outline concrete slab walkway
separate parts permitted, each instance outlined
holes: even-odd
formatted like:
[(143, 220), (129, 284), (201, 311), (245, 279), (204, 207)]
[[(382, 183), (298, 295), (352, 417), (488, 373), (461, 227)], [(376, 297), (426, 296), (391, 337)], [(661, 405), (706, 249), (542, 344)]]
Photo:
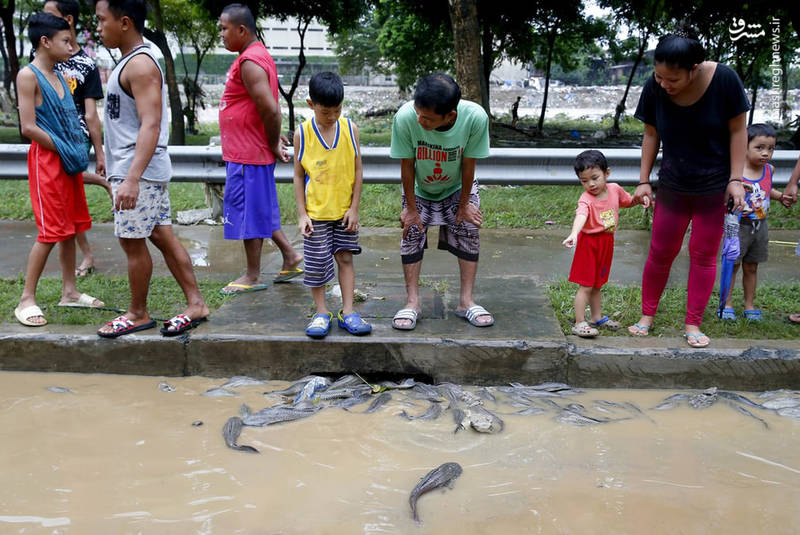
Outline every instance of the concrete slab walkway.
[[(310, 294), (299, 279), (231, 299), (213, 314), (210, 321), (177, 340), (162, 338), (155, 329), (113, 340), (98, 339), (95, 328), (52, 325), (34, 329), (11, 323), (0, 324), (0, 370), (96, 372), (170, 376), (192, 374), (211, 376), (247, 375), (289, 380), (311, 373), (341, 374), (355, 370), (361, 373), (473, 384), (529, 383), (560, 381), (583, 387), (719, 387), (744, 390), (800, 387), (800, 341), (715, 340), (711, 348), (693, 351), (680, 339), (609, 337), (587, 340), (563, 335), (545, 294), (546, 282), (567, 276), (572, 253), (561, 246), (563, 230), (482, 230), (482, 255), (474, 299), (495, 314), (495, 326), (478, 329), (455, 316), (459, 286), (455, 257), (436, 248), (428, 250), (423, 264), (423, 316), (414, 332), (392, 330), (389, 319), (406, 301), (399, 255), (399, 234), (397, 229), (364, 229), (360, 235), (364, 253), (356, 258), (357, 288), (368, 295), (358, 310), (375, 326), (371, 336), (357, 338), (336, 327), (323, 342), (308, 339), (302, 331), (313, 309)], [(192, 257), (198, 277), (226, 281), (238, 276), (244, 263), (241, 245), (223, 240), (220, 226), (174, 227)], [(9, 277), (21, 274), (36, 231), (32, 223), (0, 221), (0, 238), (5, 248), (0, 260), (0, 276)], [(649, 244), (648, 232), (620, 231), (617, 237), (613, 281), (638, 284)], [(100, 274), (124, 274), (127, 265), (109, 224), (96, 225), (90, 234)], [(791, 247), (771, 247), (770, 262), (764, 265), (763, 278), (797, 281), (800, 263)], [(279, 256), (271, 246), (265, 247), (264, 271), (266, 278), (279, 269)], [(673, 281), (685, 281), (688, 262), (683, 254), (673, 270)], [(797, 231), (771, 231), (773, 240), (797, 241)], [(59, 275), (55, 254), (46, 267), (46, 275)], [(168, 274), (162, 260), (154, 254), (156, 274)], [(285, 229), (292, 242), (302, 245), (295, 228)]]

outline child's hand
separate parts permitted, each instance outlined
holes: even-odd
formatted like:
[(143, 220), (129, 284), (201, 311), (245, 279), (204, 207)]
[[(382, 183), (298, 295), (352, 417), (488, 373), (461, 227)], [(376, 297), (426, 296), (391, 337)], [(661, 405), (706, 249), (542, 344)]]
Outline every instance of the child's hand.
[(652, 202), (652, 198), (649, 196), (644, 196), (640, 199), (642, 205), (644, 209), (648, 209), (651, 206)]
[(783, 206), (787, 209), (790, 209), (793, 203), (791, 197), (784, 192), (784, 193), (781, 194), (780, 201)]
[(350, 232), (354, 232), (358, 230), (359, 226), (359, 220), (358, 211), (351, 208), (347, 210), (347, 211), (343, 217), (342, 222), (343, 226), (345, 226), (345, 231)]
[(577, 234), (575, 233), (571, 233), (562, 243), (562, 245), (564, 245), (568, 248), (572, 248), (576, 246), (577, 240)]
[(304, 215), (299, 217), (298, 222), (298, 227), (301, 234), (306, 238), (310, 237), (313, 231), (313, 223), (308, 215)]

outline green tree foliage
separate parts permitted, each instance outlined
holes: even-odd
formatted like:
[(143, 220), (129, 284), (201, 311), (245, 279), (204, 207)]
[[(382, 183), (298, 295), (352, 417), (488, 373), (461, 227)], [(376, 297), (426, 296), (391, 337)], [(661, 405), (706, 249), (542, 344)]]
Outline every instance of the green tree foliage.
[(440, 9), (433, 15), (417, 3), (392, 0), (378, 0), (374, 7), (373, 14), (377, 25), (380, 29), (377, 38), (379, 48), (386, 61), (393, 65), (400, 89), (406, 91), (422, 76), (434, 72), (452, 72), (454, 68), (453, 39), (449, 23), (447, 5), (443, 2), (436, 4)]
[[(293, 132), (295, 125), (295, 120), (293, 96), (299, 84), (299, 80), (306, 63), (303, 41), (309, 24), (316, 19), (328, 27), (329, 32), (335, 33), (356, 26), (368, 7), (365, 0), (245, 0), (241, 2), (249, 7), (257, 19), (261, 17), (272, 16), (284, 21), (290, 18), (295, 18), (297, 22), (296, 30), (301, 41), (301, 46), (298, 55), (298, 66), (288, 91), (280, 84), (279, 89), (287, 103), (289, 110), (289, 132)], [(226, 4), (210, 0), (202, 0), (203, 5), (213, 17), (217, 18)]]
[[(179, 46), (179, 53), (184, 73), (180, 80), (183, 86), (186, 103), (183, 107), (182, 112), (186, 119), (186, 127), (189, 133), (197, 134), (197, 113), (198, 107), (205, 107), (204, 99), (205, 93), (199, 81), (203, 60), (209, 52), (219, 41), (217, 23), (203, 7), (188, 0), (162, 0), (164, 22), (169, 34), (176, 40)], [(193, 50), (194, 67), (192, 73), (187, 62), (186, 48)]]
[[(571, 70), (579, 66), (576, 60), (582, 51), (591, 50), (598, 51), (601, 40), (608, 35), (608, 26), (604, 20), (583, 16), (584, 7), (582, 0), (542, 0), (538, 13), (530, 30), (530, 41), (522, 40), (512, 49), (513, 57), (524, 57), (526, 51), (533, 59), (534, 65), (545, 72), (545, 83), (543, 101), (537, 128), (540, 133), (543, 128), (553, 64), (558, 64), (565, 70)], [(518, 50), (516, 46), (523, 47)]]
[(621, 27), (625, 27), (629, 37), (622, 42), (622, 46), (618, 45), (616, 39), (611, 39), (609, 45), (612, 56), (618, 61), (622, 59), (633, 61), (624, 92), (615, 110), (614, 121), (612, 128), (612, 134), (616, 135), (620, 134), (620, 119), (626, 108), (627, 98), (639, 66), (642, 62), (651, 36), (656, 35), (664, 22), (664, 0), (602, 0), (600, 5), (612, 9), (614, 20), (613, 28), (615, 32)]
[(170, 143), (182, 146), (185, 142), (185, 126), (183, 118), (181, 98), (176, 75), (173, 54), (166, 36), (169, 26), (165, 23), (163, 6), (169, 6), (172, 0), (151, 0), (152, 9), (148, 18), (149, 23), (144, 30), (144, 36), (158, 47), (164, 58), (165, 67), (164, 71), (168, 91), (169, 107), (171, 115), (171, 130)]

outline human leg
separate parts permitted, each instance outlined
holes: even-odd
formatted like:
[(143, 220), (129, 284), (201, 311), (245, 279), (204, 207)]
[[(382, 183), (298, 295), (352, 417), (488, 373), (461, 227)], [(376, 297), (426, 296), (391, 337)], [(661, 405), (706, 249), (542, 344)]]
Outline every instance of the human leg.
[(338, 278), (342, 296), (342, 311), (343, 315), (348, 315), (353, 313), (353, 308), (355, 284), (355, 277), (353, 259), (353, 254), (349, 251), (338, 251), (334, 256), (338, 270)]
[(642, 281), (642, 315), (637, 323), (628, 328), (630, 333), (636, 335), (646, 335), (653, 324), (655, 314), (662, 294), (667, 282), (673, 261), (680, 251), (687, 228), (690, 221), (690, 214), (683, 205), (684, 197), (661, 187), (654, 214), (650, 248), (643, 272)]
[(189, 254), (174, 234), (171, 225), (157, 225), (149, 238), (161, 252), (170, 271), (184, 293), (187, 302), (187, 306), (182, 313), (195, 320), (207, 317), (210, 312), (199, 289), (192, 266)]
[(94, 263), (94, 258), (92, 250), (85, 231), (76, 234), (76, 242), (82, 254), (83, 258), (79, 266), (75, 270), (75, 275), (78, 277), (84, 277), (93, 272), (95, 268)]
[(73, 237), (59, 243), (59, 258), (62, 276), (62, 293), (59, 306), (74, 306), (101, 307), (105, 304), (98, 299), (83, 294), (77, 289), (76, 282), (76, 271), (75, 267), (76, 257), (76, 239)]
[(588, 286), (579, 286), (574, 299), (574, 311), (575, 323), (576, 325), (585, 321), (585, 310), (588, 303), (589, 303), (593, 288)]
[(757, 277), (758, 263), (742, 262), (742, 281), (744, 297), (744, 311), (750, 311), (755, 310), (754, 304), (755, 292), (757, 284)]
[[(431, 202), (423, 199), (416, 198), (417, 210), (425, 227), (421, 229), (415, 225), (408, 228), (406, 236), (401, 239), (401, 259), (407, 297), (405, 306), (395, 315), (392, 321), (392, 327), (402, 330), (410, 330), (415, 327), (417, 318), (421, 313), (421, 305), (419, 295), (419, 280), (424, 252), (427, 242), (427, 227), (426, 218), (431, 211), (429, 206)], [(404, 209), (406, 205), (405, 196), (402, 199)]]
[[(722, 237), (725, 208), (723, 195), (695, 196), (690, 204), (692, 212), (691, 218), (692, 228), (689, 244), (690, 265), (687, 286), (687, 309), (685, 321), (685, 328), (686, 334), (693, 335), (701, 334), (700, 327), (705, 309), (712, 292), (716, 277), (717, 255)], [(702, 336), (697, 341), (703, 345), (708, 337)]]
[[(25, 281), (22, 294), (20, 298), (18, 309), (23, 310), (31, 306), (36, 306), (36, 289), (48, 257), (55, 243), (45, 243), (36, 241), (30, 251), (26, 267)], [(47, 323), (43, 315), (29, 316), (27, 320), (36, 325), (43, 325)]]
[(298, 275), (302, 273), (302, 271), (295, 271), (297, 267), (303, 260), (303, 256), (298, 253), (291, 244), (282, 229), (278, 229), (273, 232), (271, 237), (273, 241), (278, 248), (282, 256), (282, 263), (281, 272), (286, 274), (295, 273)]
[[(740, 263), (734, 264), (730, 282), (729, 283), (729, 288), (727, 296), (725, 301), (724, 308), (733, 310), (732, 295), (736, 279), (739, 269)], [(723, 319), (726, 319), (724, 315), (723, 314)], [(743, 283), (744, 281), (744, 273), (743, 275)], [(735, 319), (735, 315), (734, 318), (730, 319)]]

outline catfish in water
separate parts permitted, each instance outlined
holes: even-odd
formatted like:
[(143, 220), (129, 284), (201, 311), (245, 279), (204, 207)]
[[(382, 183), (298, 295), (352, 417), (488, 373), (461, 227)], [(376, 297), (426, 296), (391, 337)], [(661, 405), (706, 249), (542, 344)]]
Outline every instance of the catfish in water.
[(410, 506), (412, 511), (413, 517), (416, 522), (420, 522), (417, 510), (417, 499), (423, 494), (440, 487), (446, 486), (452, 488), (453, 481), (460, 476), (462, 472), (462, 468), (458, 463), (452, 462), (448, 462), (443, 464), (426, 474), (411, 492), (409, 499)]

